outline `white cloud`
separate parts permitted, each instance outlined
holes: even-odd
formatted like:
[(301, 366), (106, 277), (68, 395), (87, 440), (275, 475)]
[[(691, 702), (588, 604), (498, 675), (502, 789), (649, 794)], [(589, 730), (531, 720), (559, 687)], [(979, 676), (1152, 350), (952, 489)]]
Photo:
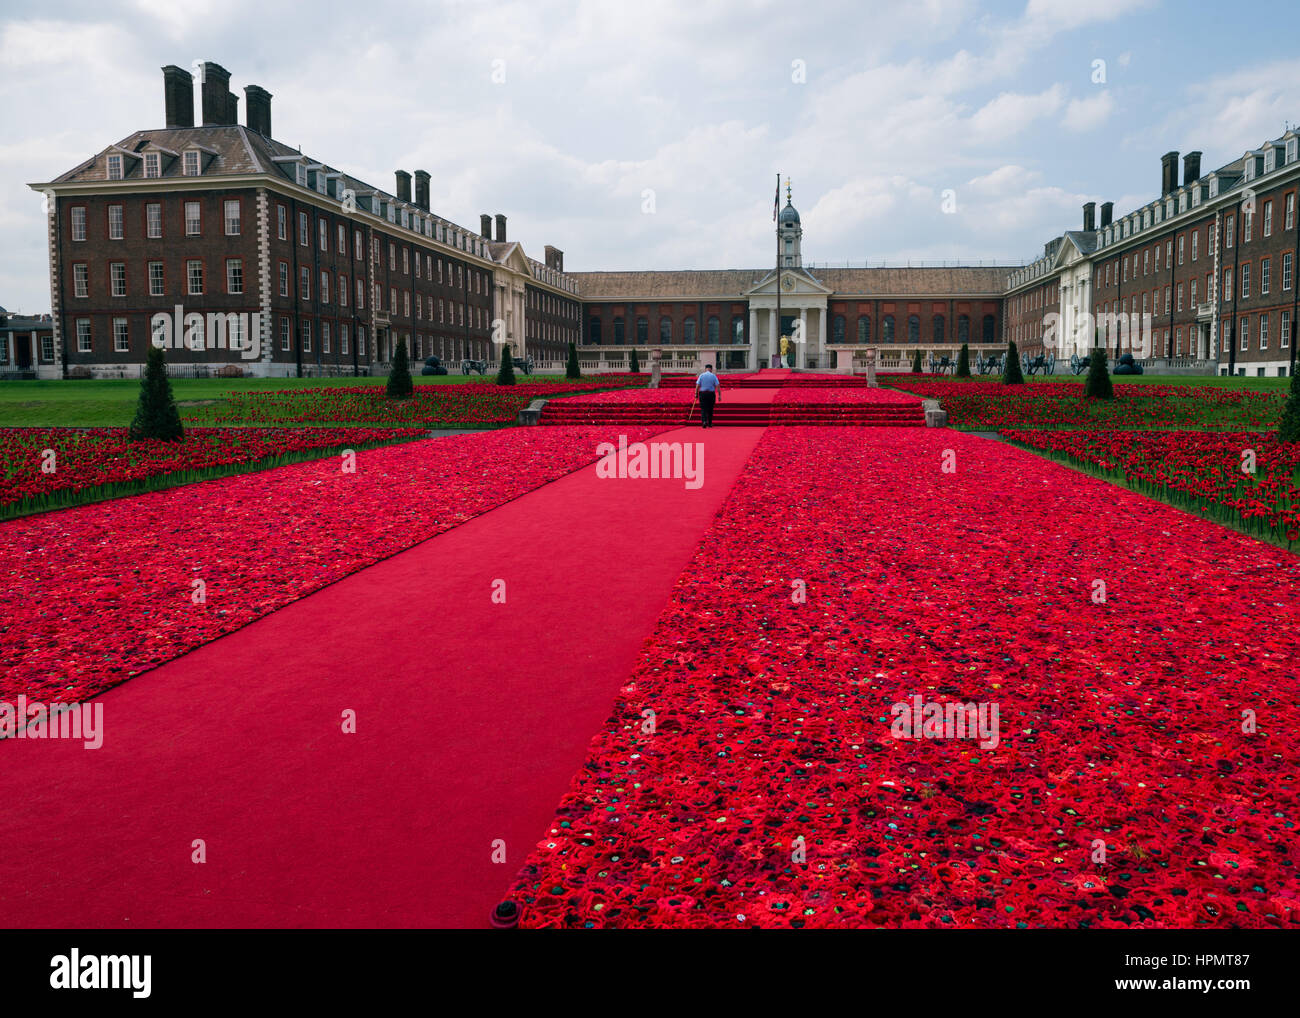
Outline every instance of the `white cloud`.
[(1061, 123), (1068, 131), (1079, 132), (1090, 131), (1105, 125), (1114, 109), (1114, 102), (1109, 90), (1103, 90), (1088, 98), (1070, 100)]

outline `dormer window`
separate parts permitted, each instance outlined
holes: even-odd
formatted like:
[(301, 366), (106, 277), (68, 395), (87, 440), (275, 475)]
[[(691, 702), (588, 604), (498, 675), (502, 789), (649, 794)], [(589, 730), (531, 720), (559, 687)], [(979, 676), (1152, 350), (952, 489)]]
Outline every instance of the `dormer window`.
[(388, 203), (387, 212), (387, 218), (390, 223), (396, 223), (396, 210), (392, 203)]
[(1248, 154), (1245, 158), (1244, 163), (1244, 179), (1248, 181), (1253, 180), (1255, 175), (1255, 161), (1253, 155)]
[(328, 185), (326, 173), (324, 167), (319, 167), (315, 172), (315, 189), (318, 193), (323, 195), (328, 194)]
[(1174, 214), (1174, 203), (1172, 198), (1166, 200), (1165, 213), (1166, 218), (1172, 218)]
[(1209, 181), (1209, 197), (1214, 199), (1218, 194), (1218, 178), (1212, 176)]
[(1291, 138), (1286, 141), (1285, 157), (1287, 164), (1294, 162), (1297, 158), (1297, 138)]
[(156, 152), (147, 152), (144, 156), (144, 176), (147, 178), (156, 178), (161, 177), (161, 154)]
[(123, 168), (123, 157), (120, 155), (109, 155), (107, 158), (107, 179), (112, 180), (122, 180), (124, 175)]
[(400, 223), (403, 228), (409, 228), (409, 214), (406, 209), (402, 209), (400, 216)]
[(1201, 198), (1201, 189), (1199, 185), (1194, 185), (1192, 192), (1192, 205), (1195, 206), (1199, 205)]
[(1275, 149), (1271, 144), (1265, 153), (1264, 160), (1264, 173), (1272, 173), (1275, 167)]
[(295, 164), (295, 170), (296, 182), (299, 186), (308, 187), (308, 175), (306, 166), (300, 162)]
[(1186, 192), (1182, 192), (1179, 196), (1178, 200), (1180, 213), (1186, 211), (1188, 206), (1187, 201), (1188, 197)]

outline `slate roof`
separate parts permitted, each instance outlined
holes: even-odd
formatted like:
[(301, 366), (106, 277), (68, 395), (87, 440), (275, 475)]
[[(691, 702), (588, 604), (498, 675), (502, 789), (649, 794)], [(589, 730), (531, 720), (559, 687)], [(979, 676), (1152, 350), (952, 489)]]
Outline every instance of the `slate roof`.
[[(876, 297), (938, 295), (1002, 295), (1006, 274), (1019, 266), (1002, 267), (826, 268), (803, 270), (839, 295)], [(610, 298), (615, 299), (641, 298), (660, 299), (734, 298), (749, 290), (773, 271), (768, 269), (594, 272), (570, 272), (577, 281), (584, 299)]]

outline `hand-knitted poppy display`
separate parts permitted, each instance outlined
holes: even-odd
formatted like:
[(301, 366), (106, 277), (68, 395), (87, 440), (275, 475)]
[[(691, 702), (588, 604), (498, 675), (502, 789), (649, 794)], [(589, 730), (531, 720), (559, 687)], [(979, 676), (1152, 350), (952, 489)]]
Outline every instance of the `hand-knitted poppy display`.
[[(556, 815), (506, 895), (521, 905), (523, 927), (1092, 927), (1286, 927), (1300, 922), (1297, 762), (1300, 715), (1295, 654), (1300, 615), (1300, 564), (1294, 555), (1001, 443), (947, 431), (787, 427), (768, 431), (686, 571)], [(997, 738), (981, 740), (938, 725), (937, 737), (895, 737), (898, 705), (996, 705)]]

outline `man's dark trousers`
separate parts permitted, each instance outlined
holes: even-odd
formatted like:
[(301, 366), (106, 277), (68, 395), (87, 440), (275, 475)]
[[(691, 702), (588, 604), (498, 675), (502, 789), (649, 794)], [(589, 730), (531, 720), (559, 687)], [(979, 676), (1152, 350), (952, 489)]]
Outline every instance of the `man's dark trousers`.
[(699, 398), (702, 424), (705, 426), (713, 426), (713, 415), (716, 398), (716, 393), (711, 391), (703, 391), (699, 393)]

